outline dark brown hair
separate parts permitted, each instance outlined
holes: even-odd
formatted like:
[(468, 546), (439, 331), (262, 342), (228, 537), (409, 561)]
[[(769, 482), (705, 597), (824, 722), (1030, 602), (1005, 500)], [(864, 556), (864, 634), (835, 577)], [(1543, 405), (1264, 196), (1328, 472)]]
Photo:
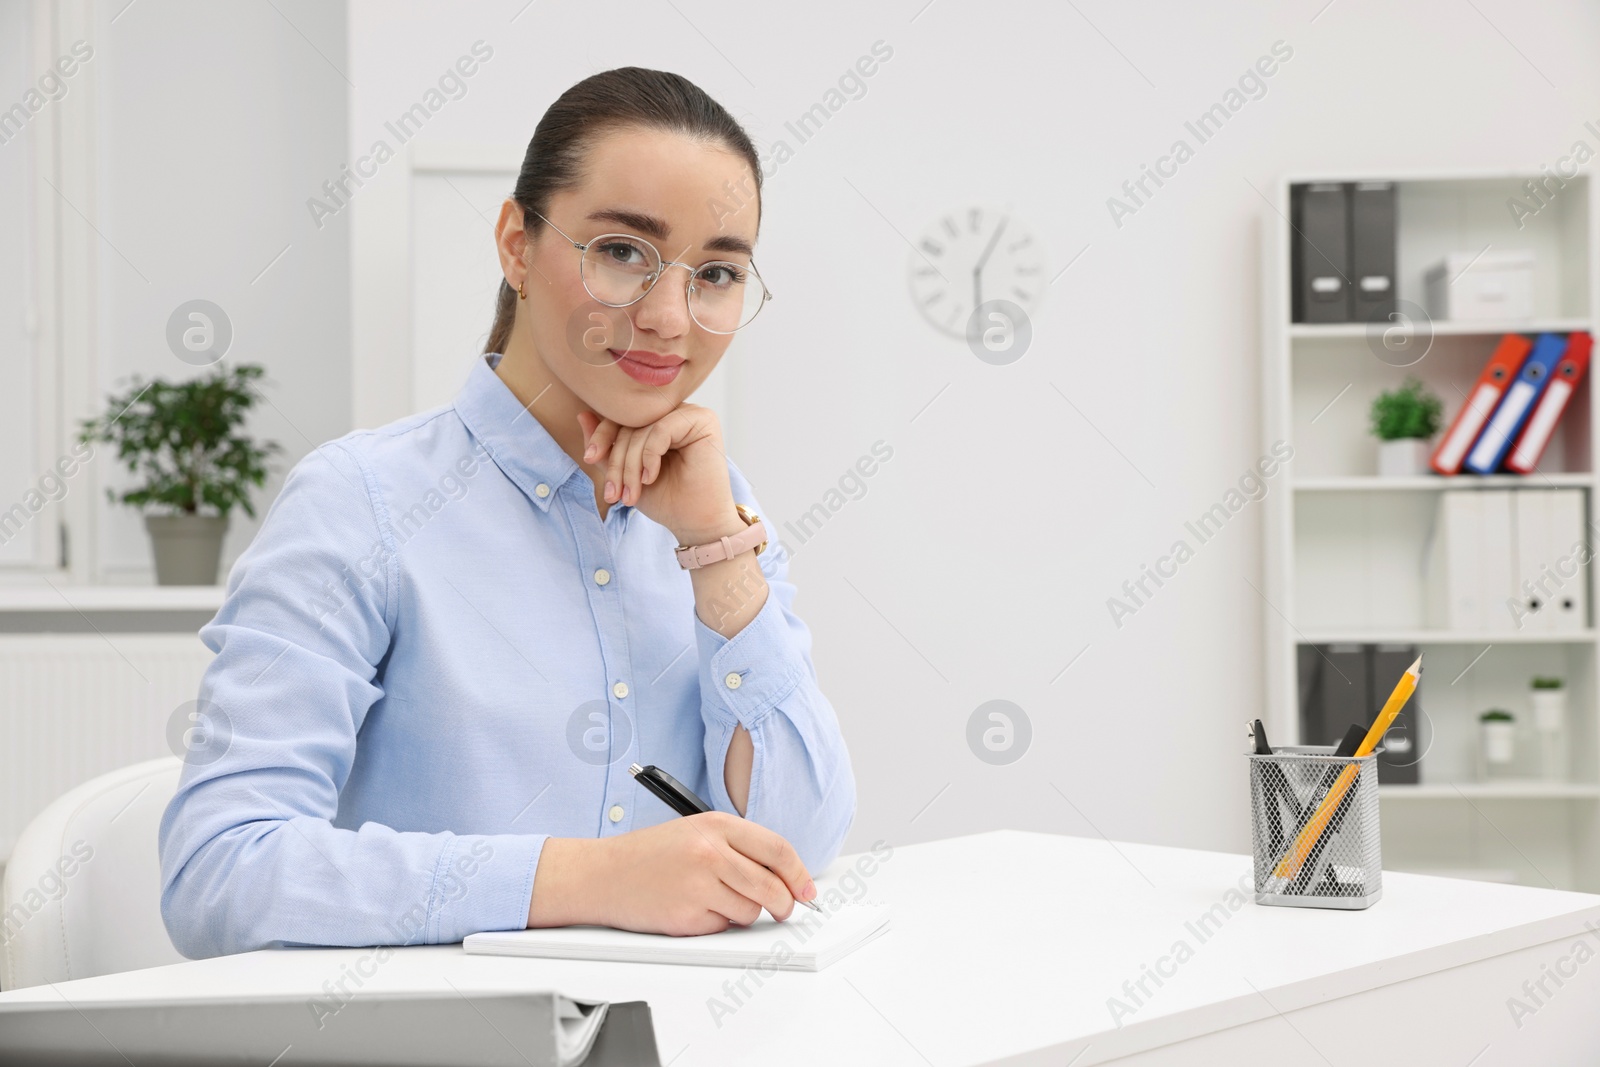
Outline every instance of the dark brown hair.
[[(621, 67), (593, 75), (568, 88), (544, 113), (528, 146), (512, 196), (524, 213), (524, 227), (531, 238), (544, 223), (533, 212), (546, 212), (552, 194), (582, 181), (584, 152), (598, 135), (618, 127), (633, 126), (674, 131), (699, 139), (718, 142), (747, 159), (754, 176), (759, 227), (762, 171), (752, 140), (730, 113), (696, 85), (677, 74), (637, 67)], [(484, 352), (503, 352), (509, 338), (518, 298), (517, 291), (503, 280), (496, 301), (495, 320)]]

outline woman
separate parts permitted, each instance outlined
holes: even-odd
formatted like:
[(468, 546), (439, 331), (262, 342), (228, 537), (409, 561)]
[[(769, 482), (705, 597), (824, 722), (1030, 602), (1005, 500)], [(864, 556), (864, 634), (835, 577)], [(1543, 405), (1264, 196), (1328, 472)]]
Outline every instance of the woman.
[[(504, 280), (486, 353), (452, 405), (324, 444), (295, 466), (254, 541), (232, 570), (225, 604), (200, 635), (217, 654), (201, 685), (209, 742), (192, 750), (160, 829), (164, 920), (175, 945), (190, 958), (285, 945), (452, 943), (475, 931), (589, 923), (682, 936), (753, 922), (763, 907), (780, 920), (817, 893), (809, 874), (834, 858), (855, 815), (854, 777), (834, 711), (819, 689), (782, 553), (761, 550), (755, 493), (724, 451), (717, 417), (687, 401), (767, 296), (751, 257), (759, 220), (760, 163), (748, 136), (719, 104), (676, 74), (622, 67), (572, 86), (542, 117), (495, 231)], [(661, 765), (716, 809), (682, 818), (634, 782), (631, 763)]]

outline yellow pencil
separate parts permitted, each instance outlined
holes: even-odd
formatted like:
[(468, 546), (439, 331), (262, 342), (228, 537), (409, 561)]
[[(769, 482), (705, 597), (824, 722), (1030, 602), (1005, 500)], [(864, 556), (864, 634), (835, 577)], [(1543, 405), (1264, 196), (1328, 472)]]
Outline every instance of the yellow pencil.
[[(1359, 767), (1353, 763), (1344, 768), (1311, 819), (1305, 825), (1291, 849), (1286, 851), (1273, 873), (1275, 879), (1291, 879), (1296, 876), (1355, 779)], [(1368, 756), (1376, 747), (1420, 682), (1421, 655), (1404, 673), (1358, 748), (1356, 757)]]

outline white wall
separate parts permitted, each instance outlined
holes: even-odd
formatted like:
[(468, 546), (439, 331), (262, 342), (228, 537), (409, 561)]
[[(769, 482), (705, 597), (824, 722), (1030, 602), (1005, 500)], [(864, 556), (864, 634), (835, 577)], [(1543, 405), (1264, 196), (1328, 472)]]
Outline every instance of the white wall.
[[(1564, 153), (1598, 109), (1600, 10), (1577, 2), (1547, 4), (1534, 19), (1516, 5), (1376, 2), (1094, 4), (814, 3), (792, 11), (679, 1), (674, 5), (395, 4), (350, 0), (351, 159), (480, 38), (495, 50), (461, 98), (440, 109), (417, 139), (428, 146), (525, 144), (545, 106), (569, 84), (595, 71), (629, 63), (678, 70), (722, 100), (764, 144), (783, 137), (797, 151), (768, 184), (759, 262), (778, 299), (728, 354), (730, 451), (753, 479), (767, 514), (781, 525), (808, 510), (881, 438), (895, 454), (794, 558), (821, 679), (844, 720), (862, 792), (851, 849), (883, 837), (900, 844), (1000, 825), (1246, 851), (1244, 720), (1261, 712), (1260, 511), (1247, 509), (1119, 629), (1105, 605), (1264, 453), (1259, 414), (1259, 235), (1268, 184), (1279, 172), (1538, 167)], [(1050, 275), (1080, 256), (1035, 312), (1033, 349), (1013, 366), (991, 367), (923, 323), (909, 298), (907, 241), (952, 208), (1007, 207), (1047, 244)], [(965, 741), (968, 716), (992, 698), (1015, 701), (1032, 720), (1032, 749), (1010, 767), (980, 763)], [(881, 38), (892, 56), (811, 142), (797, 146), (785, 129)], [(1294, 53), (1208, 143), (1185, 128), (1281, 39)], [(1134, 215), (1114, 224), (1106, 200), (1183, 137), (1195, 153)], [(363, 204), (379, 204), (403, 172), (393, 165), (352, 202), (357, 249), (385, 236), (363, 228)], [(356, 347), (398, 308), (376, 290), (355, 302)], [(377, 389), (355, 396), (357, 422), (386, 417), (404, 400)]]

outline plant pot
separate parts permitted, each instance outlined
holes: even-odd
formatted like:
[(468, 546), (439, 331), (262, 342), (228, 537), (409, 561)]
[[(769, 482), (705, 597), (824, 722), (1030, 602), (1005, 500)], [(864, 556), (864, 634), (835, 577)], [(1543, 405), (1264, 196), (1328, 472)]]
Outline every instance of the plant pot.
[(151, 539), (158, 585), (213, 585), (217, 583), (222, 543), (228, 524), (227, 516), (179, 514), (175, 515), (145, 515), (145, 524)]
[(1539, 732), (1558, 733), (1564, 728), (1567, 700), (1566, 689), (1535, 689), (1531, 691), (1534, 722)]
[(1384, 477), (1409, 477), (1423, 475), (1428, 472), (1431, 446), (1427, 439), (1410, 438), (1380, 442), (1378, 453), (1378, 475)]
[(1506, 721), (1480, 722), (1482, 752), (1485, 762), (1492, 767), (1504, 767), (1515, 760), (1515, 723)]

